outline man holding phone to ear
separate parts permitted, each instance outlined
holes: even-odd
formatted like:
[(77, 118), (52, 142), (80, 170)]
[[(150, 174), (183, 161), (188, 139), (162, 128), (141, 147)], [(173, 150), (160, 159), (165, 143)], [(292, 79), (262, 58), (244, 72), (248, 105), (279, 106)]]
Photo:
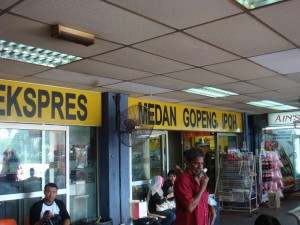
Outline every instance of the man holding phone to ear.
[(30, 209), (30, 225), (43, 225), (50, 224), (56, 225), (54, 224), (70, 225), (70, 217), (68, 212), (67, 212), (65, 204), (60, 200), (56, 199), (58, 188), (56, 184), (54, 183), (48, 183), (47, 185), (46, 183), (44, 190), (45, 198), (33, 204), (31, 208)]
[(184, 172), (178, 176), (175, 182), (174, 187), (174, 192), (176, 203), (176, 218), (175, 225), (213, 225), (216, 218), (216, 213), (214, 208), (208, 204), (208, 197), (207, 186), (209, 179), (205, 173), (204, 164), (204, 154), (202, 150), (194, 147), (184, 152), (184, 156), (186, 161), (186, 168)]

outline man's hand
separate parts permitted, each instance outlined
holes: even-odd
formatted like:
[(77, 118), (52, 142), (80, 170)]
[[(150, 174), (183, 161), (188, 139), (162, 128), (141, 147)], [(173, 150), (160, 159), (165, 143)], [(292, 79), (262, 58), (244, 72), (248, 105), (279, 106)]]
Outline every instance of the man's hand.
[(52, 215), (51, 211), (48, 210), (44, 212), (43, 216), (43, 220), (45, 221), (49, 220), (52, 216)]

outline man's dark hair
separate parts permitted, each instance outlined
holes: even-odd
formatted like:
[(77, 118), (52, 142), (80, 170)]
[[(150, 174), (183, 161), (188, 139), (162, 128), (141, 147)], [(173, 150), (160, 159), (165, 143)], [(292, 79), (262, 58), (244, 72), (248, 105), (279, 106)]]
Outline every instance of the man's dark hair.
[(172, 175), (176, 176), (176, 174), (174, 170), (169, 170), (169, 171), (167, 175), (168, 177)]
[(259, 215), (255, 221), (255, 224), (253, 225), (281, 225), (277, 218), (274, 217), (266, 214), (261, 214), (260, 217)]
[(200, 148), (194, 147), (191, 148), (191, 149), (184, 151), (184, 154), (183, 152), (186, 161), (189, 162), (193, 161), (194, 159), (198, 157), (203, 157), (204, 159), (205, 155), (204, 153)]
[(44, 190), (48, 189), (46, 188), (49, 187), (53, 187), (57, 189), (58, 191), (58, 188), (56, 184), (54, 183), (49, 183), (45, 185)]

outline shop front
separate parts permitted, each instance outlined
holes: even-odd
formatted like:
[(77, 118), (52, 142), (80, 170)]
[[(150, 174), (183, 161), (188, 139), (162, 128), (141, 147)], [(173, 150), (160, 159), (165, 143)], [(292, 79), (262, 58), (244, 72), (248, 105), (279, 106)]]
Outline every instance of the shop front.
[(184, 169), (183, 151), (195, 146), (201, 148), (206, 154), (206, 165), (210, 179), (209, 191), (214, 194), (219, 161), (219, 155), (234, 151), (242, 147), (243, 139), (243, 121), (241, 113), (217, 110), (185, 105), (161, 102), (144, 99), (128, 98), (128, 106), (138, 105), (146, 108), (150, 111), (151, 119), (147, 122), (153, 124), (153, 131), (149, 139), (141, 145), (131, 147), (131, 193), (130, 200), (145, 200), (147, 193), (149, 181), (153, 176), (158, 175), (165, 177), (170, 169), (175, 169), (175, 165), (178, 165)]
[[(284, 193), (294, 191), (298, 191), (300, 188), (300, 164), (299, 160), (300, 152), (300, 111), (295, 112), (277, 113), (268, 114), (268, 126), (263, 131), (263, 140), (261, 148), (266, 151), (271, 153), (273, 152), (277, 152), (282, 165), (280, 168), (280, 172), (282, 177), (280, 177), (283, 183), (280, 187)], [(272, 176), (272, 181), (277, 179), (276, 177)]]
[(74, 224), (81, 219), (87, 217), (97, 216), (97, 146), (96, 127), (101, 126), (101, 97), (99, 93), (88, 92), (33, 84), (1, 80), (0, 87), (0, 149), (1, 153), (0, 172), (0, 218), (14, 218), (18, 224), (25, 224), (28, 219), (29, 211), (32, 204), (44, 196), (43, 190), (46, 183), (54, 182), (59, 186), (58, 197), (65, 202)]

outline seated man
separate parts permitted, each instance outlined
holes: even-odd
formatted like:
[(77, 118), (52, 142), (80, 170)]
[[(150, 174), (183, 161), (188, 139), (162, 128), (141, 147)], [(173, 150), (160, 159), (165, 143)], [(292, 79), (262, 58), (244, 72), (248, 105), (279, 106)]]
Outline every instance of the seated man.
[(70, 225), (70, 217), (68, 212), (67, 212), (65, 204), (60, 200), (56, 199), (58, 187), (55, 183), (48, 183), (47, 185), (46, 183), (44, 190), (45, 198), (33, 204), (31, 208), (30, 209), (30, 225), (57, 224)]

